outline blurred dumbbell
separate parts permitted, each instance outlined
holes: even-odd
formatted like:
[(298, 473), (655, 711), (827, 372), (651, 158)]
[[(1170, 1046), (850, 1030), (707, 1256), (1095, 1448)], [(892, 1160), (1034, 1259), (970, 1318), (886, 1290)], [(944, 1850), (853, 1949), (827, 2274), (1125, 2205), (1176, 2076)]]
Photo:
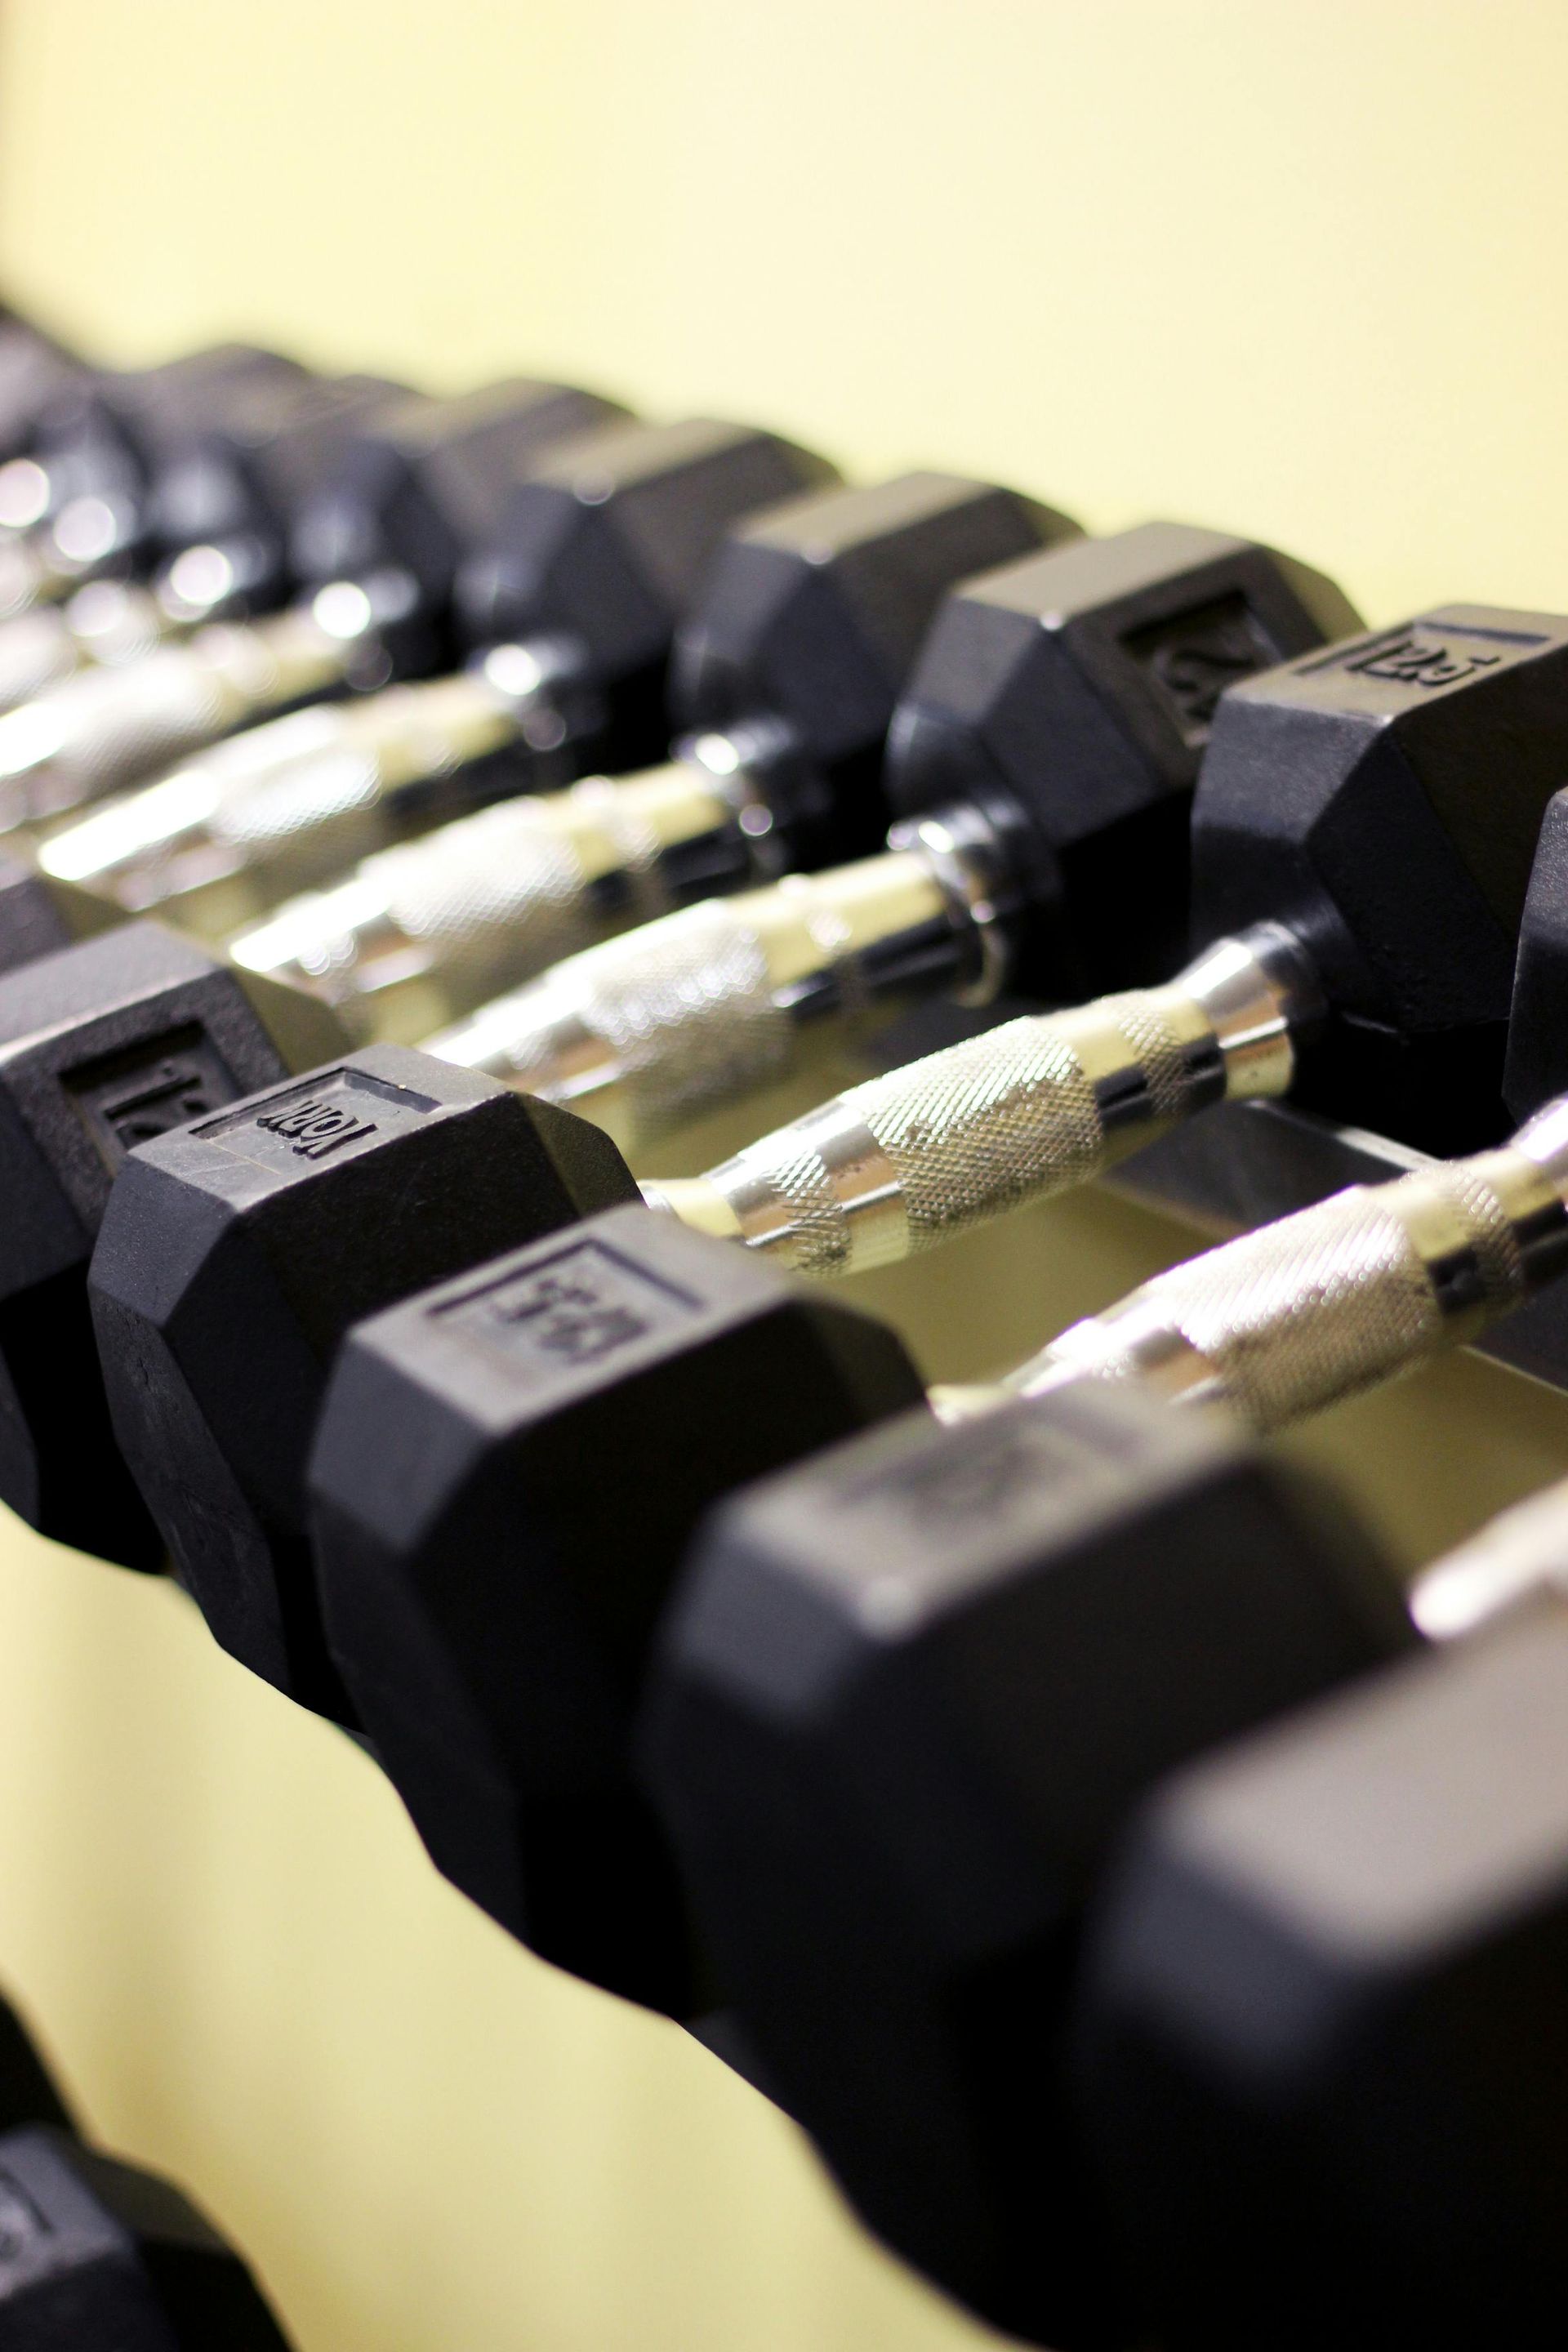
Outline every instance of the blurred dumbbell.
[[(1005, 992), (1049, 1001), (1160, 978), (1180, 955), (1188, 931), (1187, 845), (1193, 789), (1221, 688), (1359, 625), (1351, 605), (1323, 577), (1258, 544), (1181, 525), (1158, 524), (1037, 553), (963, 583), (946, 596), (892, 718), (882, 791), (850, 826), (814, 838), (797, 821), (784, 780), (743, 759), (728, 735), (698, 741), (689, 757), (731, 777), (727, 796), (707, 788), (709, 841), (732, 841), (726, 901), (686, 908), (612, 944), (592, 948), (435, 1041), (435, 1050), (588, 1110), (635, 1149), (690, 1115), (774, 1082), (879, 1017), (935, 999), (985, 1008)], [(884, 854), (867, 856), (890, 818), (898, 818)], [(857, 862), (819, 872), (825, 851)], [(548, 961), (542, 930), (533, 962)]]
[[(1439, 2352), (1491, 2340), (1545, 2347), (1568, 2326), (1568, 2032), (1561, 1992), (1568, 1935), (1568, 1650), (1563, 1603), (1568, 1571), (1568, 1491), (1559, 1487), (1507, 1515), (1420, 1580), (1415, 1618), (1429, 1636), (1468, 1635), (1441, 1656), (1413, 1660), (1179, 1775), (1136, 1817), (1101, 1899), (1088, 1948), (1076, 2058), (1079, 2095), (1115, 2212), (1120, 2245), (1163, 2342), (1175, 2347), (1348, 2346)], [(1192, 1638), (1231, 1639), (1228, 1620), (1200, 1606)]]
[[(477, 530), (503, 551), (505, 591), (458, 592), (459, 628), (472, 653), (467, 672), (418, 686), (404, 686), (317, 718), (302, 748), (300, 728), (264, 730), (60, 833), (42, 852), (45, 871), (90, 887), (132, 910), (157, 908), (183, 925), (216, 935), (290, 889), (338, 872), (362, 852), (435, 824), (437, 817), (577, 772), (596, 759), (616, 764), (648, 757), (663, 743), (663, 688), (671, 633), (696, 593), (714, 548), (735, 517), (832, 477), (824, 461), (760, 429), (693, 418), (673, 425), (609, 424), (557, 444), (504, 492)], [(405, 936), (381, 948), (405, 975), (420, 936), (450, 934), (461, 958), (474, 961), (500, 925), (510, 880), (503, 831), (491, 858), (461, 878), (421, 850), (408, 896)], [(518, 877), (521, 905), (549, 898), (532, 873)], [(333, 962), (309, 977), (330, 994)]]
[(317, 378), (287, 372), (242, 383), (224, 401), (159, 412), (150, 421), (135, 576), (95, 578), (62, 603), (37, 605), (0, 625), (0, 707), (7, 709), (85, 668), (125, 666), (169, 637), (185, 635), (212, 619), (242, 619), (280, 605), (295, 585), (288, 559), (291, 527), (352, 428), (406, 392), (371, 377)]
[[(1063, 2049), (1085, 1904), (1134, 1801), (1162, 1773), (1407, 1646), (1415, 1637), (1372, 1550), (1324, 1498), (1174, 1402), (1220, 1406), (1251, 1429), (1272, 1429), (1418, 1366), (1568, 1267), (1568, 1111), (1556, 1105), (1504, 1150), (1348, 1193), (1177, 1267), (1057, 1341), (986, 1399), (944, 1400), (950, 1425), (913, 1416), (742, 1496), (710, 1524), (664, 1628), (643, 1735), (647, 1769), (728, 1992), (784, 2104), (810, 2131), (852, 2200), (888, 2242), (995, 2323), (1052, 2343), (1123, 2343), (1139, 2331), (1074, 2120)], [(379, 1585), (418, 1610), (438, 1675), (484, 1695), (470, 1664), (457, 1577), (434, 1578), (443, 1522), (402, 1495), (412, 1538), (366, 1538), (368, 1485), (353, 1477), (336, 1388), (324, 1420), (319, 1478), (351, 1494), (343, 1539), (322, 1519), (326, 1609), (351, 1684), (350, 1639), (374, 1660), (390, 1647), (368, 1605)], [(351, 1340), (337, 1388), (391, 1355), (409, 1392), (449, 1378), (439, 1355), (420, 1368), (391, 1317)], [(520, 1581), (516, 1536), (480, 1573), (497, 1620)], [(588, 1582), (577, 1559), (563, 1574), (538, 1536), (529, 1562), (551, 1588)], [(492, 1710), (482, 1721), (497, 1753), (524, 1755), (526, 1729)], [(416, 1653), (405, 1629), (398, 1656), (406, 1709)], [(522, 1649), (542, 1682), (552, 1670), (536, 1631)], [(515, 1527), (549, 1529), (512, 1490)], [(711, 1421), (687, 1391), (687, 1426)], [(355, 1602), (339, 1632), (339, 1589)]]
[(145, 553), (152, 528), (151, 496), (159, 464), (159, 436), (184, 421), (218, 414), (258, 389), (304, 379), (300, 363), (273, 352), (243, 343), (209, 346), (156, 366), (134, 371), (69, 371), (32, 417), (26, 448), (0, 466), (0, 524), (6, 531), (3, 610), (15, 614), (36, 603), (67, 595), (85, 580), (129, 571)]
[[(1538, 832), (1568, 750), (1568, 621), (1485, 607), (1454, 606), (1273, 670), (1230, 688), (1220, 698), (1193, 806), (1194, 929), (1203, 951), (1170, 986), (1112, 996), (1068, 1013), (1026, 1016), (850, 1089), (680, 1189), (682, 1213), (810, 1274), (836, 1274), (897, 1260), (1007, 1210), (1080, 1183), (1211, 1104), (1279, 1096), (1431, 1150), (1471, 1149), (1507, 1131), (1501, 1088), (1515, 950)], [(540, 1090), (570, 1095), (569, 1066)]]
[[(36, 824), (99, 797), (270, 713), (345, 688), (364, 690), (449, 666), (455, 651), (449, 604), (461, 562), (478, 547), (504, 488), (552, 444), (620, 412), (595, 395), (556, 384), (515, 378), (451, 400), (411, 396), (363, 420), (337, 446), (326, 477), (305, 504), (291, 530), (290, 563), (304, 591), (286, 611), (245, 625), (214, 624), (120, 668), (76, 676), (0, 719), (0, 825)], [(215, 790), (237, 761), (242, 771), (258, 757), (254, 738), (216, 752), (210, 769), (187, 772), (184, 791)], [(300, 751), (331, 738), (331, 716), (297, 714), (284, 740)]]
[(109, 2157), (78, 2138), (61, 2097), (25, 2026), (11, 2005), (0, 1998), (0, 2345), (8, 2352), (281, 2352), (286, 2341), (238, 2254), (171, 2181)]
[(86, 373), (85, 362), (47, 331), (5, 301), (0, 303), (0, 467), (27, 454), (39, 417), (62, 391)]

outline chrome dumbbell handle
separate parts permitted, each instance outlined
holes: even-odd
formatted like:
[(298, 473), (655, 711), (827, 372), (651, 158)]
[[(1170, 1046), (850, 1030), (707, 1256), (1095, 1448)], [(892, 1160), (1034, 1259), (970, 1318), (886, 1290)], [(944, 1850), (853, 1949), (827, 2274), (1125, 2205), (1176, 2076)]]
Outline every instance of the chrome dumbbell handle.
[(826, 1001), (850, 1011), (880, 996), (883, 969), (896, 966), (900, 943), (928, 936), (958, 942), (960, 928), (948, 881), (923, 849), (910, 848), (685, 908), (579, 954), (431, 1042), (432, 1050), (561, 1102), (594, 1097), (595, 1117), (614, 1111), (617, 1131), (633, 1144), (642, 1143), (710, 1108), (773, 1082), (789, 1066), (799, 1026)]
[(1009, 1379), (1009, 1387), (1034, 1395), (1080, 1379), (1142, 1380), (1183, 1401), (1223, 1405), (1260, 1431), (1269, 1431), (1415, 1370), (1437, 1354), (1470, 1339), (1568, 1266), (1568, 1108), (1552, 1105), (1504, 1148), (1453, 1162), (1433, 1164), (1378, 1188), (1358, 1187), (1193, 1259), (1154, 1278), (1108, 1311), (1074, 1326)]
[(1283, 1094), (1294, 1075), (1297, 1037), (1318, 1012), (1313, 975), (1289, 933), (1268, 926), (1216, 945), (1169, 986), (1103, 998), (1070, 1012), (1023, 1018), (850, 1089), (699, 1178), (656, 1189), (657, 1197), (688, 1221), (735, 1237), (810, 1275), (835, 1275), (893, 1262), (1006, 1211), (1080, 1185), (1184, 1118), (1219, 1100)]
[(329, 688), (345, 675), (351, 648), (303, 611), (242, 627), (213, 625), (182, 644), (162, 646), (124, 667), (84, 671), (0, 719), (0, 829), (44, 821), (139, 779), (264, 712)]

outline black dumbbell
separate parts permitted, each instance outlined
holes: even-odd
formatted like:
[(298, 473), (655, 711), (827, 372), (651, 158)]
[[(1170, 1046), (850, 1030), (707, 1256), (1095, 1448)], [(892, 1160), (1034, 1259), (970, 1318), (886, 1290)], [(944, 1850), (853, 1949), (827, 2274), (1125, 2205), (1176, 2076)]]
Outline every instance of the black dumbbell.
[(163, 1563), (163, 1541), (121, 1461), (110, 1428), (85, 1295), (85, 1273), (115, 1170), (136, 1143), (321, 1059), (343, 1042), (332, 1012), (317, 1000), (226, 967), (209, 952), (151, 924), (128, 923), (0, 977), (0, 1164), (6, 1210), (0, 1246), (0, 1495), (41, 1532), (128, 1566), (153, 1570)]
[(156, 414), (150, 422), (137, 577), (95, 578), (63, 603), (35, 606), (0, 627), (0, 706), (8, 709), (85, 668), (124, 666), (170, 636), (188, 634), (208, 621), (245, 619), (279, 605), (295, 585), (288, 559), (290, 527), (348, 433), (377, 409), (406, 396), (406, 389), (368, 376), (323, 379), (287, 373), (245, 380), (226, 400)]
[[(629, 1780), (626, 1741), (654, 1632), (702, 1513), (735, 1486), (900, 1411), (920, 1392), (918, 1372), (890, 1331), (858, 1315), (818, 1320), (813, 1294), (793, 1289), (758, 1259), (621, 1209), (395, 1306), (351, 1334), (329, 1387), (310, 1476), (318, 1499), (316, 1566), (330, 1643), (370, 1735), (442, 1869), (522, 1939), (599, 1981), (674, 2010), (706, 2001), (690, 1967), (673, 1874)], [(1549, 1119), (1503, 1152), (1332, 1202), (1179, 1269), (1020, 1369), (999, 1397), (1142, 1370), (1143, 1345), (1171, 1392), (1184, 1366), (1193, 1392), (1263, 1424), (1300, 1416), (1448, 1347), (1568, 1263), (1568, 1218)], [(138, 1410), (159, 1354), (171, 1389), (183, 1379), (180, 1337), (133, 1300), (117, 1246), (115, 1203), (93, 1275), (112, 1400), (117, 1357), (143, 1368), (127, 1410)], [(187, 1139), (174, 1137), (140, 1155), (125, 1178), (127, 1199), (178, 1163)], [(963, 1441), (922, 1419), (912, 1442), (940, 1464)], [(1496, 1276), (1505, 1223), (1520, 1250), (1511, 1292)], [(1167, 1335), (1197, 1328), (1194, 1298), (1210, 1318), (1209, 1354)], [(587, 1821), (621, 1857), (616, 1871), (598, 1867)]]
[(158, 467), (158, 436), (180, 419), (221, 411), (259, 388), (304, 378), (300, 363), (260, 347), (227, 342), (205, 348), (156, 366), (135, 371), (70, 371), (33, 417), (26, 450), (0, 467), (0, 521), (21, 539), (9, 549), (6, 610), (68, 593), (85, 579), (127, 571), (144, 555), (151, 529), (150, 495)]
[(1505, 1073), (1505, 1096), (1511, 1114), (1521, 1120), (1568, 1087), (1568, 789), (1552, 798), (1542, 822), (1524, 908), (1516, 961)]
[(0, 2134), (7, 2134), (24, 2126), (39, 2125), (74, 2131), (74, 2120), (26, 2024), (10, 2000), (0, 1995)]
[[(449, 666), (456, 654), (450, 603), (459, 565), (475, 549), (505, 487), (552, 444), (620, 412), (596, 395), (553, 383), (514, 378), (450, 400), (412, 395), (364, 419), (336, 446), (327, 478), (306, 502), (292, 529), (289, 561), (304, 589), (289, 609), (245, 626), (201, 629), (184, 645), (163, 646), (120, 669), (78, 676), (0, 719), (0, 820), (14, 824), (53, 817), (142, 777), (247, 723), (331, 692), (367, 689)], [(255, 751), (248, 743), (231, 753), (243, 765)]]
[(10, 2004), (0, 1998), (0, 2344), (23, 2352), (281, 2352), (285, 2340), (239, 2255), (172, 2182), (83, 2144), (31, 2036)]
[(1217, 1101), (1277, 1096), (1432, 1151), (1472, 1149), (1506, 1132), (1502, 1069), (1516, 947), (1538, 830), (1568, 755), (1568, 620), (1486, 607), (1455, 605), (1273, 670), (1222, 695), (1193, 805), (1193, 928), (1203, 951), (1170, 986), (1105, 998), (1068, 1013), (1025, 1017), (851, 1088), (682, 1188), (681, 1213), (809, 1273), (832, 1274), (894, 1261), (998, 1213), (1084, 1181)]
[[(1568, 1268), (1568, 1110), (1556, 1104), (1504, 1149), (1348, 1193), (1177, 1267), (1062, 1337), (1005, 1383), (1006, 1404), (941, 1430), (921, 1417), (870, 1435), (739, 1499), (712, 1524), (663, 1632), (644, 1733), (647, 1765), (731, 2000), (781, 2099), (817, 2138), (840, 2181), (889, 2242), (995, 2322), (1054, 2342), (1121, 2342), (1138, 2311), (1122, 2300), (1061, 2072), (1065, 2012), (1085, 1900), (1127, 1810), (1160, 1773), (1414, 1639), (1405, 1622), (1331, 1510), (1169, 1408), (1176, 1401), (1224, 1406), (1252, 1429), (1272, 1429), (1426, 1362)], [(329, 1624), (337, 1579), (322, 1536)], [(1258, 1479), (1276, 1496), (1273, 1519), (1255, 1504)], [(1205, 1465), (1230, 1465), (1207, 1497)]]
[[(691, 805), (707, 827), (702, 889), (711, 896), (717, 848), (730, 842), (729, 900), (684, 910), (567, 962), (436, 1043), (435, 1050), (592, 1109), (629, 1145), (778, 1077), (867, 1018), (937, 999), (991, 1008), (1001, 996), (1049, 1001), (1159, 979), (1180, 955), (1188, 929), (1187, 842), (1192, 795), (1218, 694), (1227, 685), (1361, 625), (1347, 601), (1322, 577), (1258, 544), (1186, 526), (1159, 523), (1034, 554), (963, 583), (944, 599), (891, 720), (881, 793), (856, 796), (854, 820), (815, 835), (797, 820), (784, 777), (752, 771), (725, 734), (688, 756), (721, 774)], [(780, 869), (821, 868), (825, 853), (857, 862), (759, 887)], [(549, 836), (536, 852), (542, 881), (562, 852)], [(890, 846), (868, 856), (891, 818)]]
[[(300, 751), (299, 727), (254, 733), (249, 764), (226, 771), (226, 789), (193, 792), (167, 782), (68, 828), (44, 849), (45, 867), (140, 909), (159, 906), (182, 924), (219, 932), (287, 891), (336, 873), (356, 856), (457, 811), (576, 773), (597, 759), (612, 765), (653, 756), (663, 738), (663, 683), (672, 630), (695, 594), (714, 548), (736, 516), (833, 477), (826, 464), (778, 436), (747, 426), (694, 418), (672, 425), (608, 424), (555, 445), (503, 490), (474, 530), (502, 551), (492, 561), (506, 588), (459, 593), (457, 626), (473, 649), (470, 668), (458, 677), (393, 690), (327, 723), (329, 740)], [(508, 877), (500, 854), (459, 888), (476, 916), (492, 898), (497, 927)], [(439, 922), (440, 887), (426, 877), (419, 921)], [(352, 762), (355, 788), (344, 791), (345, 765)], [(404, 940), (405, 965), (417, 950)]]
[(1104, 1888), (1087, 1945), (1075, 2060), (1082, 2111), (1117, 2222), (1121, 2253), (1164, 2344), (1184, 2347), (1349, 2346), (1439, 2352), (1491, 2341), (1542, 2347), (1562, 2342), (1568, 2317), (1568, 1640), (1562, 1602), (1568, 1497), (1560, 1488), (1510, 1514), (1421, 1580), (1413, 1601), (1427, 1633), (1479, 1632), (1440, 1656), (1415, 1659), (1177, 1776), (1136, 1817)]
[[(86, 363), (58, 339), (7, 304), (0, 305), (0, 470), (13, 459), (26, 457), (41, 416), (57, 398), (86, 373)], [(0, 529), (8, 528), (0, 516)]]
[(170, 2181), (102, 2154), (47, 2127), (33, 2126), (0, 2135), (0, 2342), (29, 2352), (283, 2352), (287, 2341), (237, 2252)]

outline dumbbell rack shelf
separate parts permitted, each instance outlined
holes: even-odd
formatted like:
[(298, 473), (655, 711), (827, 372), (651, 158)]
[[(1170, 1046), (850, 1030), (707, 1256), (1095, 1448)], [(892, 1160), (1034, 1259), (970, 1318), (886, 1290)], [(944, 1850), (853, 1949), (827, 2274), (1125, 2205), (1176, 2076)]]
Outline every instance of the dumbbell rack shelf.
[[(1274, 1103), (1240, 1103), (1216, 1108), (1126, 1161), (1106, 1181), (1111, 1189), (1145, 1206), (1176, 1216), (1218, 1238), (1226, 1238), (1310, 1206), (1351, 1185), (1381, 1183), (1432, 1163), (1425, 1154), (1365, 1130), (1343, 1127)], [(1568, 1281), (1564, 1279), (1502, 1320), (1478, 1343), (1477, 1350), (1552, 1387), (1568, 1391)]]

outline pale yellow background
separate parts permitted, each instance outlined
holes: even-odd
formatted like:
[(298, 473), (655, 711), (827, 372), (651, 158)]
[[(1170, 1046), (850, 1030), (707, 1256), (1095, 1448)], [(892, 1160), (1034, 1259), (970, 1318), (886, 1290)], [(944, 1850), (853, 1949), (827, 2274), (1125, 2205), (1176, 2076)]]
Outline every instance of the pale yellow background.
[[(698, 405), (767, 418), (867, 468), (920, 460), (994, 470), (1110, 528), (1156, 510), (1258, 531), (1334, 570), (1377, 619), (1440, 595), (1568, 605), (1568, 9), (1528, 0), (6, 0), (0, 26), (0, 273), (104, 352), (133, 359), (231, 330), (452, 385), (521, 363), (583, 376), (666, 412)], [(0, 1968), (29, 1994), (98, 2126), (190, 2179), (255, 2252), (309, 2352), (852, 2352), (959, 2345), (975, 2333), (856, 2238), (786, 2126), (679, 2036), (536, 1967), (437, 1884), (371, 1768), (218, 1659), (179, 1599), (11, 1535), (0, 1561)], [(1568, 1462), (1568, 1405), (1472, 1360), (1339, 1417), (1305, 1442), (1353, 1476), (1413, 1559)], [(970, 1370), (1040, 1337), (1184, 1246), (1176, 1231), (1094, 1199), (882, 1282), (938, 1373)]]

